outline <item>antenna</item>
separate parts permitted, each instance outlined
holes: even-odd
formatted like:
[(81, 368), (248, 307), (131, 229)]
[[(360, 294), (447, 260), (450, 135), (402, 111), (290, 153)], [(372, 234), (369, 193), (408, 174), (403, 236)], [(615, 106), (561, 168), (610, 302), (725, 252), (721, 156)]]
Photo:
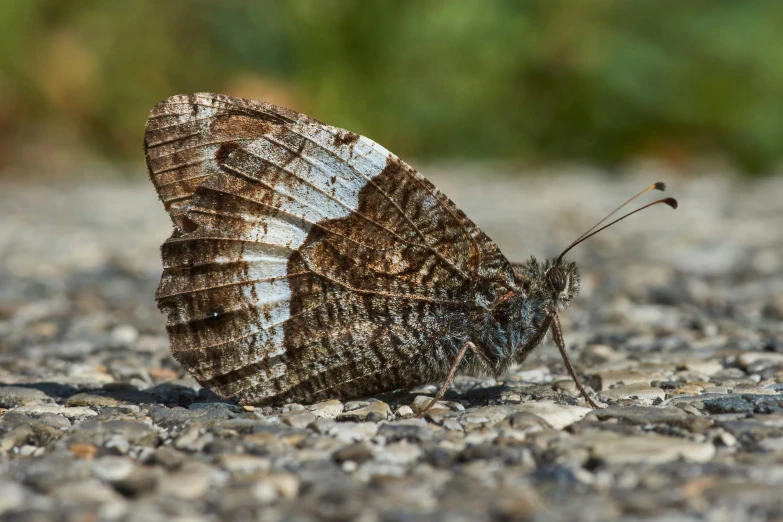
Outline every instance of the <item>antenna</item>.
[(661, 182), (656, 182), (641, 191), (627, 200), (581, 235), (565, 250), (567, 250), (579, 243), (585, 236), (612, 216), (625, 206), (645, 193), (654, 189), (662, 191), (665, 191), (666, 187), (665, 183)]
[(557, 259), (556, 265), (558, 265), (566, 253), (579, 244), (589, 238), (620, 221), (630, 216), (643, 210), (658, 204), (665, 204), (674, 209), (678, 208), (678, 203), (676, 199), (672, 198), (664, 198), (648, 204), (626, 214), (604, 226), (594, 231), (593, 230), (611, 216), (628, 203), (642, 194), (653, 189), (663, 190), (666, 186), (661, 182), (654, 184), (628, 200), (596, 224), (583, 234), (563, 251)]

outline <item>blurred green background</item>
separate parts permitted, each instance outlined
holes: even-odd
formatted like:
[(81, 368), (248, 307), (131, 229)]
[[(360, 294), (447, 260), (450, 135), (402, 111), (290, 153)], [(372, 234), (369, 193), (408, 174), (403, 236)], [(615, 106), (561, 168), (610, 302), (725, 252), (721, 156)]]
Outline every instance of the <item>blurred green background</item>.
[(671, 1), (599, 1), (421, 0), (408, 2), (371, 0), (223, 1), (191, 0), (0, 0), (0, 175), (21, 169), (65, 176), (87, 160), (141, 161), (144, 122), (152, 105), (170, 95), (198, 91), (213, 91), (270, 101), (369, 136), (404, 158), (492, 160), (501, 159), (536, 164), (557, 161), (582, 161), (611, 168), (640, 156), (655, 156), (680, 165), (703, 156), (723, 158), (749, 174), (773, 172), (783, 157), (783, 2), (711, 0)]

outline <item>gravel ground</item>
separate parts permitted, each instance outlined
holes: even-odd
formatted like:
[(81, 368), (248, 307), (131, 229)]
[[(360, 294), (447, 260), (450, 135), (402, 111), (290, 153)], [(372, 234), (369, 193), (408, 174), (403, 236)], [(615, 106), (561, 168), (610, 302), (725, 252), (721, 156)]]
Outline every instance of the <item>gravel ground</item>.
[(189, 378), (169, 354), (162, 319), (152, 297), (160, 272), (158, 247), (171, 231), (167, 219), (149, 183), (0, 184), (0, 519), (9, 520), (199, 521), (204, 520), (594, 520), (739, 521), (783, 519), (783, 214), (783, 177), (750, 183), (727, 176), (666, 179), (665, 173), (648, 171), (618, 180), (586, 169), (526, 178), (447, 176), (444, 168), (424, 171), (495, 239), (510, 259), (556, 254), (587, 226), (648, 183), (664, 178), (681, 209), (656, 208), (595, 237), (568, 256), (582, 266), (583, 293), (562, 317), (567, 344), (581, 374), (606, 407), (596, 412), (584, 407), (552, 343), (542, 346), (524, 366), (500, 380), (461, 378), (425, 420), (412, 415), (435, 392), (435, 386), (357, 401), (249, 410), (221, 400)]

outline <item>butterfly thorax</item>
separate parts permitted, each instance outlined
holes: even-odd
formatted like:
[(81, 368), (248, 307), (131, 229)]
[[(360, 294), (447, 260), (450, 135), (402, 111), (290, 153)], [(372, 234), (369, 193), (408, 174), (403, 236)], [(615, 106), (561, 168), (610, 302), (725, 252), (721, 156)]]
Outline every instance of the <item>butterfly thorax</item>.
[(522, 363), (536, 345), (531, 342), (542, 324), (547, 314), (554, 310), (563, 311), (579, 292), (579, 275), (575, 263), (561, 263), (559, 267), (565, 278), (565, 289), (556, 295), (547, 279), (547, 272), (555, 265), (555, 260), (547, 260), (540, 264), (533, 256), (524, 263), (516, 263), (512, 265), (514, 280), (512, 288), (504, 288), (497, 292), (494, 300), (491, 305), (475, 313), (470, 336), (480, 352), (467, 364), (465, 373), (499, 375), (510, 366)]

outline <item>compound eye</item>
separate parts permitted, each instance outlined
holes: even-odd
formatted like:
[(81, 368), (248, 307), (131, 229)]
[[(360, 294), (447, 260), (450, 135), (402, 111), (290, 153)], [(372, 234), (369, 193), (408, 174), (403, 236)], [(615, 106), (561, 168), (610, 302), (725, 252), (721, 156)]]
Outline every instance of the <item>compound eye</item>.
[(566, 278), (563, 272), (560, 270), (558, 266), (554, 266), (547, 272), (547, 279), (552, 289), (558, 294), (562, 293), (566, 287)]

